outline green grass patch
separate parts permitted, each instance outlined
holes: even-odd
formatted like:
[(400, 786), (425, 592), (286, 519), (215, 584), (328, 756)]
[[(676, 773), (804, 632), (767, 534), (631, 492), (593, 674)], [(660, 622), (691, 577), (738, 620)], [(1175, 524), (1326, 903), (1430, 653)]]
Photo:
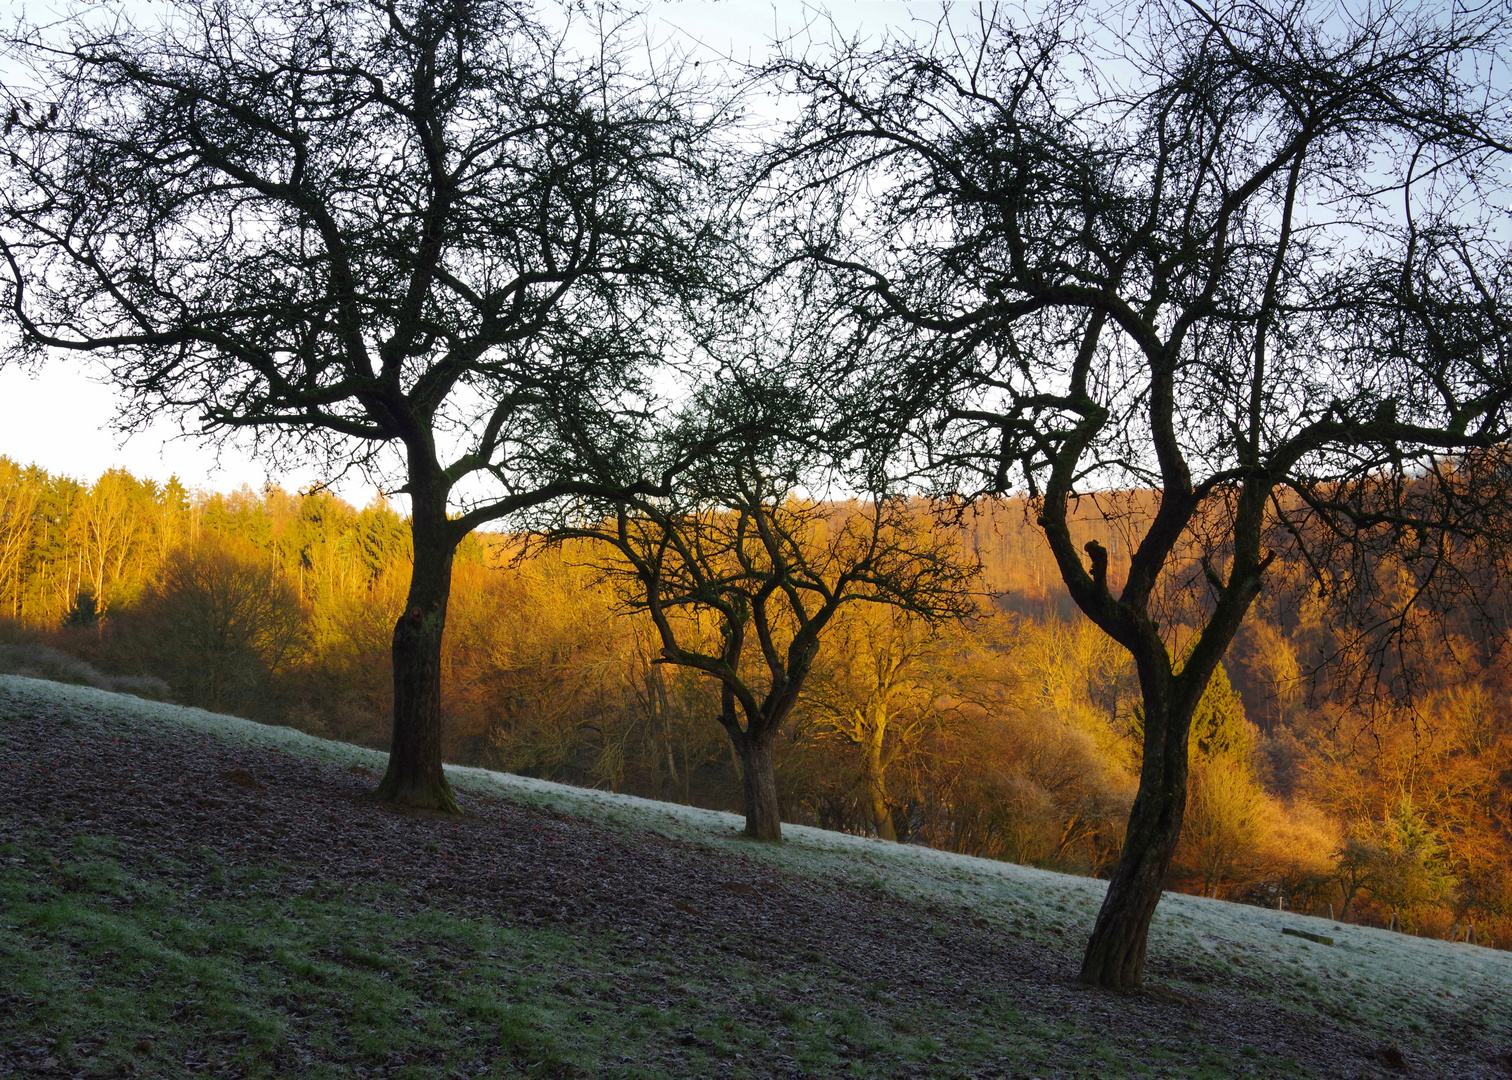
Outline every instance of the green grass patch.
[[(611, 937), (511, 925), (496, 913), (461, 914), (436, 908), (397, 885), (311, 880), (290, 869), (222, 865), (206, 852), (186, 854), (183, 864), (157, 854), (139, 871), (110, 837), (83, 837), (63, 851), (39, 839), (0, 846), (0, 969), (6, 970), (12, 1048), (55, 1069), (104, 1073), (128, 1065), (141, 1078), (215, 1073), (268, 1078), (296, 1071), (312, 1077), (561, 1076), (672, 1077), (764, 1075), (776, 1058), (815, 1076), (882, 1076), (922, 1068), (939, 1077), (974, 1075), (984, 1062), (1027, 1067), (1058, 1061), (1067, 1076), (1120, 1075), (1140, 1063), (1159, 1066), (1166, 1054), (1082, 1045), (1075, 1023), (1023, 1022), (1014, 1006), (997, 994), (962, 1002), (935, 998), (903, 1005), (881, 979), (855, 986), (826, 984), (820, 970), (782, 977), (714, 963), (690, 969), (672, 956), (626, 950)], [(1180, 1075), (1239, 1075), (1239, 1056), (1210, 1052)], [(1271, 1062), (1266, 1076), (1294, 1075)]]
[(475, 1076), (568, 1075), (606, 1056), (633, 1023), (582, 1026), (577, 986), (602, 979), (606, 972), (581, 969), (582, 948), (556, 932), (507, 927), (497, 920), (406, 907), (401, 889), (382, 886), (342, 890), (304, 886), (275, 871), (221, 868), (219, 874), (183, 875), (182, 890), (139, 877), (106, 856), (113, 842), (91, 838), (65, 854), (10, 842), (0, 872), (0, 969), (6, 970), (12, 1033), (37, 1061), (55, 1059), (57, 1068), (93, 1070), (130, 1061), (139, 1073), (175, 1073), (235, 1067), (250, 1078), (303, 1068), (313, 1075), (351, 1075), (384, 1067), (433, 1077), (439, 1065)]

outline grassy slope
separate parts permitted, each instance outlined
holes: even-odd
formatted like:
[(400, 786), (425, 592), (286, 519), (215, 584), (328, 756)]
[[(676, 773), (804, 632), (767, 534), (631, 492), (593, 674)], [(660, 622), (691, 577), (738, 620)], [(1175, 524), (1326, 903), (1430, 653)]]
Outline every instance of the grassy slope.
[[(79, 887), (57, 894), (36, 892), (34, 882), (57, 857), (34, 832), (0, 849), (0, 964), (13, 973), (0, 993), (0, 1030), (25, 1034), (30, 1060), (66, 1073), (95, 1059), (134, 1055), (143, 1075), (187, 1060), (179, 1027), (214, 1026), (223, 1035), (201, 1058), (209, 1071), (303, 1067), (320, 1076), (325, 1058), (354, 1038), (393, 1075), (439, 1075), (442, 1052), (470, 1067), (492, 1061), (494, 1075), (525, 1071), (568, 1075), (617, 1058), (616, 1048), (652, 1029), (684, 1033), (687, 1072), (697, 1076), (704, 1049), (727, 1059), (744, 1046), (739, 1012), (697, 1005), (722, 998), (720, 986), (696, 987), (679, 1002), (648, 1002), (585, 1028), (581, 1018), (642, 965), (611, 949), (588, 949), (549, 928), (509, 928), (484, 918), (407, 911), (385, 886), (335, 896), (288, 870), (237, 871), (194, 903), (171, 885), (173, 852), (156, 855), (171, 872), (149, 880), (122, 869), (109, 838), (81, 845), (67, 864)], [(1194, 959), (1193, 970), (1232, 972), (1265, 994), (1411, 1044), (1430, 1016), (1486, 1009), (1485, 1021), (1506, 1038), (1505, 1002), (1512, 998), (1512, 955), (1171, 893), (1163, 901), (1151, 933), (1151, 956)], [(783, 846), (753, 845), (739, 837), (740, 819), (728, 815), (457, 767), (449, 772), (458, 789), (564, 811), (627, 830), (654, 832), (803, 875), (881, 888), (911, 901), (968, 906), (995, 925), (1020, 928), (1046, 943), (1078, 940), (1090, 925), (1103, 889), (1098, 881), (788, 825)], [(383, 755), (283, 729), (76, 687), (3, 676), (0, 690), (145, 731), (203, 733), (339, 764), (381, 769)], [(843, 1071), (827, 1047), (838, 1031), (923, 1064), (938, 1058), (928, 1015), (875, 1032), (856, 1010), (823, 1013), (782, 1005), (802, 1070), (821, 1073)], [(1109, 1075), (1233, 1076), (1236, 1064), (1224, 1055), (1142, 1071), (1122, 1047), (1085, 1047), (1086, 1075), (1099, 1075), (1094, 1059), (1106, 1055)], [(1049, 1075), (1076, 1025), (1029, 1031), (1018, 1060)], [(303, 1013), (304, 1034), (282, 1060), (237, 1052), (249, 1044), (273, 1044), (288, 1015)], [(1284, 925), (1331, 935), (1332, 949), (1280, 934)], [(129, 967), (140, 990), (103, 976), (111, 967)], [(79, 992), (65, 1008), (54, 992), (63, 980)], [(42, 1027), (64, 1036), (52, 1047), (32, 1038)], [(953, 1074), (943, 1060), (934, 1074)]]

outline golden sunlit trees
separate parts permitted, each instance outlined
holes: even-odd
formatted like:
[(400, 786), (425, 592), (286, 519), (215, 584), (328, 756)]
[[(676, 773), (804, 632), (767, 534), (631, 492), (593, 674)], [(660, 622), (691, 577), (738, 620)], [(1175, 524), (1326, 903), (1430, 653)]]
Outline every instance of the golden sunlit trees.
[(1032, 864), (1099, 873), (1117, 853), (1132, 790), (1132, 757), (1127, 724), (1131, 717), (1119, 714), (1117, 686), (1126, 677), (1117, 653), (1090, 623), (1042, 622), (999, 614), (976, 625), (948, 668), (949, 688), (941, 703), (949, 713), (932, 734), (928, 776), (924, 778), (926, 834), (938, 847)]
[(1267, 808), (1264, 793), (1256, 779), (1251, 761), (1254, 739), (1238, 695), (1233, 692), (1225, 667), (1219, 664), (1197, 706), (1191, 724), (1189, 751), (1191, 759), (1190, 788), (1181, 842), (1174, 861), (1196, 869), (1202, 880), (1202, 895), (1208, 895), (1218, 883), (1240, 877), (1247, 880), (1253, 877), (1252, 866), (1239, 867), (1257, 860)]
[(114, 604), (133, 556), (139, 558), (148, 546), (143, 535), (153, 521), (148, 509), (157, 500), (155, 486), (137, 480), (123, 469), (107, 470), (88, 490), (71, 519), (68, 543), (79, 559), (80, 590), (95, 598), (98, 614), (104, 614)]
[[(1237, 696), (1274, 707), (1272, 674), (1335, 643), (1326, 602), (1272, 597), (1251, 615), (1233, 685), (1220, 665), (1193, 714), (1189, 806), (1166, 886), (1386, 923), (1395, 908), (1406, 926), (1427, 934), (1474, 922), (1478, 942), (1512, 943), (1512, 711), (1504, 665), (1445, 662), (1422, 670), (1431, 692), (1413, 710), (1378, 701), (1365, 710), (1347, 692), (1305, 703), (1300, 695), (1271, 719), (1269, 734), (1248, 726)], [(828, 626), (799, 702), (773, 743), (774, 781), (792, 820), (875, 834), (880, 816), (913, 842), (1077, 872), (1105, 873), (1118, 854), (1141, 747), (1141, 711), (1128, 655), (1087, 621), (1003, 611), (1003, 598), (931, 628), (884, 604), (844, 604)], [(383, 745), (392, 693), (386, 666), (392, 626), (407, 591), (408, 536), (403, 519), (381, 502), (359, 511), (322, 492), (187, 493), (136, 482), (130, 550), (104, 621), (84, 635), (57, 630), (84, 561), (72, 545), (91, 487), (21, 466), (0, 473), (0, 505), (33, 507), (10, 588), (28, 625), (6, 628), (9, 669), (163, 695), (157, 676), (169, 675), (179, 700), (204, 701), (368, 745)], [(575, 541), (516, 562), (520, 538), (477, 535), (459, 548), (452, 630), (445, 655), (449, 759), (723, 809), (741, 806), (741, 769), (729, 736), (709, 719), (720, 714), (721, 683), (697, 669), (665, 662), (661, 636), (647, 612), (624, 613), (601, 567), (630, 565), (607, 545)], [(269, 664), (259, 645), (227, 649), (235, 635), (188, 633), (203, 618), (184, 594), (216, 592), (204, 582), (185, 589), (184, 560), (216, 563), (229, 547), (240, 570), (235, 594), (296, 599), (303, 626), (295, 656)], [(717, 653), (719, 618), (710, 613), (677, 621), (683, 645)], [(1294, 759), (1283, 785), (1272, 783), (1279, 740)], [(881, 757), (868, 760), (868, 736), (884, 729)], [(876, 809), (869, 773), (880, 776), (886, 811)], [(754, 682), (761, 675), (753, 646), (744, 673)], [(1250, 663), (1257, 651), (1281, 658), (1268, 666)], [(84, 657), (92, 670), (39, 644)], [(1017, 505), (999, 509), (1011, 523), (1022, 513)], [(1400, 822), (1404, 796), (1415, 824)]]
[[(1512, 714), (1495, 668), (1476, 683), (1448, 686), (1415, 709), (1382, 707), (1362, 715), (1332, 704), (1324, 714), (1326, 721), (1305, 733), (1312, 748), (1301, 783), (1314, 799), (1344, 824), (1346, 836), (1338, 851), (1335, 871), (1342, 903), (1351, 912), (1363, 903), (1384, 920), (1392, 907), (1421, 922), (1429, 909), (1441, 909), (1480, 920), (1484, 940), (1487, 923), (1503, 920), (1508, 909), (1507, 853), (1509, 814), (1508, 778), (1512, 776)], [(1460, 683), (1461, 671), (1443, 673)]]
[(6, 613), (13, 620), (20, 616), (26, 564), (32, 543), (41, 486), (17, 463), (6, 457), (0, 457), (0, 588)]
[[(1259, 854), (1265, 813), (1264, 793), (1255, 782), (1248, 762), (1227, 755), (1194, 761), (1186, 817), (1177, 862), (1189, 862), (1202, 877), (1201, 894), (1207, 896), (1219, 883), (1235, 879), (1242, 863), (1254, 861)], [(1253, 877), (1245, 866), (1244, 879)]]
[(1259, 688), (1263, 696), (1254, 709), (1261, 727), (1269, 733), (1287, 724), (1293, 712), (1304, 700), (1307, 689), (1305, 677), (1294, 646), (1280, 629), (1260, 618), (1247, 623), (1246, 646), (1243, 662), (1253, 684)]
[(836, 617), (802, 700), (810, 737), (837, 739), (853, 752), (859, 766), (859, 786), (873, 832), (885, 840), (898, 840), (893, 813), (898, 808), (888, 791), (888, 772), (905, 757), (919, 752), (928, 727), (936, 721), (936, 700), (946, 689), (940, 662), (951, 646), (950, 633), (893, 605), (854, 605)]
[(185, 492), (175, 480), (162, 485), (137, 479), (122, 469), (108, 469), (89, 485), (0, 458), (0, 614), (31, 624), (57, 623), (71, 613), (93, 625), (114, 606), (129, 603), (156, 569), (166, 551), (181, 540)]
[(968, 854), (1089, 874), (1101, 874), (1120, 848), (1122, 825), (1133, 792), (1130, 775), (1102, 753), (1094, 737), (1051, 713), (1025, 710), (982, 712), (963, 707), (960, 717), (940, 726), (927, 771), (920, 784), (925, 794), (921, 834), (931, 845)]
[(1339, 859), (1339, 874), (1346, 887), (1341, 917), (1346, 917), (1357, 890), (1366, 889), (1387, 909), (1405, 914), (1409, 921), (1425, 909), (1440, 905), (1448, 898), (1454, 883), (1443, 846), (1421, 814), (1416, 811), (1410, 799), (1404, 797), (1377, 822), (1355, 822)]
[[(636, 725), (641, 738), (642, 783), (636, 786), (670, 800), (693, 805), (696, 796), (709, 804), (711, 775), (723, 779), (722, 763), (727, 762), (731, 744), (707, 718), (718, 710), (719, 688), (695, 669), (662, 663), (658, 633), (648, 620), (639, 619), (635, 631), (630, 678), (633, 712), (642, 722)], [(738, 776), (738, 763), (732, 763), (731, 779)], [(645, 786), (645, 774), (649, 774), (650, 788)]]
[(4, 303), (24, 351), (103, 355), (139, 422), (164, 409), (189, 416), (203, 433), (262, 432), (263, 447), (379, 471), (409, 500), (410, 591), (391, 632), (393, 720), (390, 759), (377, 795), (388, 802), (457, 811), (442, 769), (441, 656), (455, 549), (477, 527), (571, 494), (604, 492), (583, 480), (582, 458), (613, 457), (650, 413), (648, 368), (660, 362), (673, 313), (725, 271), (717, 135), (729, 118), (721, 103), (675, 58), (642, 63), (622, 23), (563, 34), (555, 10), (498, 0), (458, 3), (298, 0), (206, 4), (176, 0), (138, 21), (96, 21), (88, 14), (12, 31), (0, 107), (21, 120), (5, 125), (0, 201)]
[(1259, 730), (1249, 722), (1239, 695), (1233, 690), (1226, 668), (1220, 663), (1194, 713), (1190, 737), (1190, 788), (1181, 840), (1173, 860), (1172, 873), (1178, 880), (1197, 886), (1203, 894), (1241, 896), (1297, 902), (1310, 902), (1327, 892), (1338, 835), (1332, 820), (1303, 798), (1284, 800), (1265, 789), (1256, 767)]
[[(534, 558), (512, 561), (506, 571), (477, 562), (459, 572), (459, 602), (445, 664), (456, 689), (448, 698), (460, 746), (472, 744), (471, 758), (513, 771), (596, 784), (604, 777), (602, 755), (613, 756), (630, 692), (634, 628), (616, 614), (613, 596), (596, 587), (594, 571), (576, 565), (561, 551), (546, 551)], [(606, 769), (612, 786), (615, 768)]]

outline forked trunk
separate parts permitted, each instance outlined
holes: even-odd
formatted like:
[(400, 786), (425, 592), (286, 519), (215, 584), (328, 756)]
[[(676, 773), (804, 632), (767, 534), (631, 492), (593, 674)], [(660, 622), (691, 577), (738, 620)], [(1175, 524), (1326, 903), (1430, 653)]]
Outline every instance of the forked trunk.
[(443, 772), (442, 759), (441, 667), (442, 643), (449, 595), (454, 544), (446, 528), (445, 509), (421, 511), (418, 498), (413, 522), (414, 562), (411, 585), (405, 609), (395, 625), (392, 647), (394, 706), (392, 742), (387, 770), (374, 795), (377, 799), (398, 805), (457, 814), (461, 812)]
[(1142, 984), (1149, 925), (1161, 897), (1164, 880), (1180, 836), (1186, 800), (1187, 774), (1187, 729), (1190, 720), (1175, 720), (1168, 705), (1153, 706), (1146, 697), (1145, 759), (1139, 790), (1131, 810), (1125, 841), (1085, 954), (1079, 978), (1084, 983), (1111, 988), (1136, 988)]
[(774, 771), (772, 737), (752, 737), (748, 735), (735, 741), (737, 753), (741, 764), (746, 822), (745, 835), (754, 839), (769, 841), (781, 841), (781, 816)]

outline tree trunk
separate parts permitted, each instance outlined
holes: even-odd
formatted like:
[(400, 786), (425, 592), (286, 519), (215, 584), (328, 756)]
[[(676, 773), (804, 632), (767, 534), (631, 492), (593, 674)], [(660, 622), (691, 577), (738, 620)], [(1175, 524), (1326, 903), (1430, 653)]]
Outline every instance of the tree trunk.
[(734, 741), (741, 765), (746, 823), (745, 834), (753, 839), (781, 842), (781, 817), (775, 778), (771, 737), (754, 737), (746, 735)]
[(455, 542), (448, 527), (444, 503), (424, 507), (420, 498), (414, 496), (412, 522), (414, 557), (411, 585), (406, 607), (395, 625), (392, 648), (394, 691), (393, 734), (387, 772), (374, 794), (379, 800), (404, 806), (461, 814), (442, 768), (441, 655)]
[(1085, 954), (1079, 978), (1084, 983), (1111, 988), (1135, 988), (1141, 986), (1149, 925), (1161, 897), (1165, 876), (1179, 840), (1186, 800), (1187, 764), (1187, 729), (1192, 709), (1188, 707), (1185, 722), (1173, 715), (1169, 701), (1154, 701), (1146, 693), (1145, 754), (1139, 790), (1131, 810), (1127, 835)]
[(885, 732), (885, 718), (874, 725), (866, 750), (865, 764), (869, 803), (874, 826), (880, 839), (896, 841), (897, 837), (886, 795), (884, 771), (882, 761), (882, 743)]
[(1351, 888), (1345, 889), (1341, 884), (1341, 894), (1343, 898), (1339, 917), (1339, 921), (1343, 922), (1347, 922), (1349, 911), (1353, 901), (1359, 890), (1356, 888)]

